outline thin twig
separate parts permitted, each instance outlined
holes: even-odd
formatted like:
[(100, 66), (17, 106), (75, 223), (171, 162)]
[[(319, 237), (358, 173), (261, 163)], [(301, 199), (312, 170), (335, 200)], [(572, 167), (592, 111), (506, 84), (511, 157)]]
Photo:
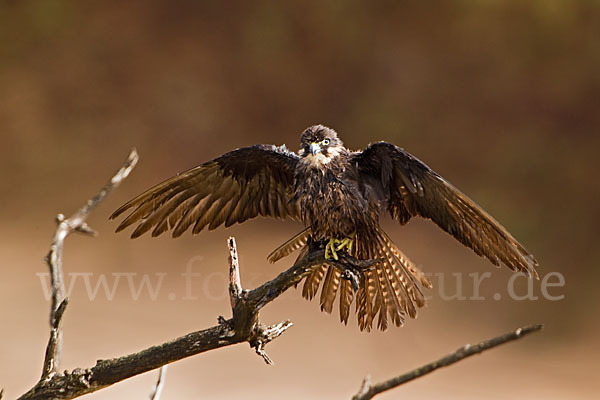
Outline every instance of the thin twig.
[(67, 302), (65, 296), (65, 289), (63, 276), (62, 257), (64, 242), (67, 236), (73, 232), (95, 235), (95, 233), (85, 222), (90, 212), (114, 189), (127, 177), (137, 162), (138, 158), (137, 152), (134, 148), (130, 153), (124, 165), (102, 189), (82, 207), (66, 220), (64, 214), (58, 214), (56, 218), (57, 225), (49, 252), (45, 259), (48, 265), (50, 272), (52, 291), (50, 317), (49, 321), (51, 329), (50, 338), (47, 346), (41, 380), (45, 380), (57, 373), (60, 362), (62, 350), (62, 331), (60, 324)]
[(51, 323), (50, 337), (46, 349), (43, 367), (42, 379), (47, 379), (57, 372), (58, 367), (56, 358), (57, 356), (57, 346), (61, 346), (60, 334), (61, 336), (61, 323), (64, 312), (69, 301), (69, 297), (65, 297), (62, 301), (54, 314), (54, 319)]
[(257, 355), (261, 356), (267, 365), (273, 365), (274, 363), (264, 350), (265, 345), (273, 340), (277, 338), (294, 324), (289, 320), (270, 326), (261, 326), (258, 328), (256, 338), (250, 341), (251, 347), (255, 348)]
[(160, 368), (159, 373), (155, 387), (153, 391), (150, 396), (150, 400), (159, 400), (165, 383), (168, 365), (164, 365), (164, 366)]
[(466, 345), (438, 360), (424, 365), (409, 372), (379, 383), (371, 385), (367, 377), (363, 382), (359, 391), (352, 399), (355, 400), (368, 400), (381, 393), (396, 387), (432, 372), (439, 368), (448, 366), (469, 357), (505, 343), (520, 339), (527, 335), (541, 330), (544, 325), (539, 324), (535, 325), (529, 325), (493, 338), (483, 341), (475, 345)]

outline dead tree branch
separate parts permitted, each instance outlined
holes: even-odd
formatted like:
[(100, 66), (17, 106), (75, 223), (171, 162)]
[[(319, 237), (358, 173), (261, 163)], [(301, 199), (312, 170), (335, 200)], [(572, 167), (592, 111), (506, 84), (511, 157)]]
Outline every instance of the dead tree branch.
[(48, 265), (50, 272), (52, 291), (50, 317), (50, 336), (46, 351), (41, 380), (45, 380), (57, 373), (60, 362), (62, 346), (62, 331), (60, 325), (68, 300), (65, 296), (65, 289), (63, 277), (62, 258), (64, 243), (67, 236), (73, 232), (78, 232), (90, 235), (97, 234), (87, 225), (86, 220), (91, 211), (114, 189), (127, 177), (136, 164), (138, 159), (137, 151), (133, 149), (122, 167), (103, 188), (82, 207), (70, 217), (66, 219), (63, 214), (58, 214), (56, 218), (57, 226), (48, 254), (45, 259)]
[[(219, 316), (219, 324), (207, 329), (191, 333), (166, 343), (154, 346), (133, 354), (108, 360), (98, 360), (95, 366), (85, 369), (78, 368), (70, 372), (55, 375), (48, 379), (40, 382), (19, 399), (70, 399), (93, 392), (134, 376), (156, 369), (178, 360), (219, 348), (239, 343), (248, 342), (267, 363), (273, 363), (264, 351), (264, 346), (279, 336), (292, 325), (287, 321), (271, 326), (264, 325), (258, 321), (258, 311), (288, 289), (300, 282), (303, 278), (324, 261), (324, 251), (322, 247), (315, 246), (307, 255), (293, 266), (270, 281), (250, 291), (240, 290), (238, 264), (232, 261), (230, 265), (231, 276), (234, 280), (230, 285), (230, 296), (234, 304), (232, 308), (233, 316), (230, 320)], [(367, 264), (345, 256), (338, 261), (328, 260), (330, 264), (342, 269), (353, 271)], [(231, 238), (227, 241), (232, 255), (236, 253), (235, 240)]]
[(368, 400), (383, 392), (394, 388), (432, 372), (439, 368), (449, 366), (468, 357), (472, 356), (505, 343), (520, 339), (527, 335), (541, 330), (544, 326), (540, 324), (536, 325), (529, 325), (493, 338), (483, 341), (475, 345), (465, 345), (454, 352), (436, 361), (424, 365), (409, 372), (371, 386), (370, 377), (366, 377), (361, 386), (358, 393), (352, 397), (353, 400)]

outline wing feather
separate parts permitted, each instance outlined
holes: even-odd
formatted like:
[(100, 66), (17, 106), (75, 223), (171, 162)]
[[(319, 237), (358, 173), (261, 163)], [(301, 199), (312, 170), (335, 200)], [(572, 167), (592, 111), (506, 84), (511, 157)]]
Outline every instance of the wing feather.
[[(513, 271), (520, 271), (530, 276), (538, 277), (536, 270), (538, 262), (500, 223), (464, 194), (418, 159), (402, 149), (389, 143), (380, 142), (369, 146), (362, 152), (355, 153), (351, 162), (356, 165), (363, 181), (370, 183), (362, 190), (369, 196), (381, 196), (375, 199), (399, 222), (404, 224), (415, 215), (431, 220), (477, 254), (486, 258), (496, 265), (504, 264)], [(368, 191), (375, 184), (375, 190)]]
[(269, 145), (256, 145), (235, 150), (206, 163), (179, 174), (153, 187), (130, 201), (114, 212), (110, 219), (115, 218), (127, 211), (132, 210), (128, 216), (116, 227), (118, 232), (132, 225), (138, 223), (131, 236), (137, 237), (151, 230), (153, 236), (157, 236), (171, 229), (174, 237), (179, 236), (191, 227), (193, 233), (198, 233), (206, 227), (211, 230), (223, 224), (227, 226), (245, 221), (259, 215), (280, 218), (300, 219), (299, 203), (292, 201), (295, 169), (299, 157), (283, 147), (277, 147)]
[(201, 194), (197, 194), (187, 205), (187, 208), (180, 219), (176, 223), (172, 233), (173, 237), (178, 237), (182, 235), (200, 216), (204, 206), (200, 203), (208, 201), (208, 197)]

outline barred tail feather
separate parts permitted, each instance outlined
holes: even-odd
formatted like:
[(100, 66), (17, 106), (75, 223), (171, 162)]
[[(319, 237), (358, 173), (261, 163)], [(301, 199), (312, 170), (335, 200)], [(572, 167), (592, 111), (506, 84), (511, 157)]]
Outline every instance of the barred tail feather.
[[(419, 283), (426, 287), (431, 288), (431, 283), (419, 268), (406, 257), (383, 231), (379, 230), (375, 239), (369, 243), (370, 249), (366, 253), (370, 256), (361, 258), (380, 258), (380, 263), (376, 265), (375, 270), (366, 272), (364, 279), (366, 286), (362, 287), (357, 296), (357, 308), (360, 329), (369, 331), (373, 322), (377, 316), (378, 329), (385, 330), (389, 323), (388, 318), (397, 326), (402, 326), (406, 315), (416, 319), (417, 313), (417, 308), (425, 306), (425, 298), (420, 288)], [(375, 296), (366, 296), (368, 291), (374, 292)], [(376, 305), (369, 309), (370, 304)]]
[(394, 297), (396, 298), (396, 302), (401, 308), (394, 311), (406, 312), (412, 318), (416, 317), (417, 311), (415, 307), (415, 302), (418, 307), (424, 306), (425, 300), (414, 275), (410, 270), (421, 272), (391, 241), (381, 230), (379, 233), (379, 247), (380, 251), (384, 257), (383, 265), (390, 284), (393, 288)]
[(424, 287), (428, 288), (432, 288), (433, 286), (431, 282), (425, 275), (417, 266), (417, 265), (410, 261), (407, 257), (392, 241), (386, 233), (382, 230), (379, 231), (383, 241), (386, 245), (392, 252), (402, 265), (404, 265), (411, 275), (415, 277)]
[(267, 258), (269, 262), (273, 263), (297, 250), (306, 245), (308, 237), (311, 233), (310, 227), (305, 229), (281, 245), (270, 253)]
[(316, 294), (320, 285), (320, 284), (324, 277), (327, 270), (327, 265), (321, 265), (314, 270), (306, 279), (304, 283), (302, 294), (306, 299), (311, 300)]
[(325, 279), (321, 293), (320, 302), (321, 306), (321, 310), (326, 312), (331, 313), (333, 309), (333, 304), (336, 298), (340, 282), (341, 276), (340, 271), (336, 268), (332, 266), (328, 266), (328, 270)]
[(339, 305), (340, 315), (340, 321), (347, 325), (350, 311), (350, 307), (354, 297), (354, 294), (351, 283), (348, 280), (342, 279), (340, 287), (340, 301)]

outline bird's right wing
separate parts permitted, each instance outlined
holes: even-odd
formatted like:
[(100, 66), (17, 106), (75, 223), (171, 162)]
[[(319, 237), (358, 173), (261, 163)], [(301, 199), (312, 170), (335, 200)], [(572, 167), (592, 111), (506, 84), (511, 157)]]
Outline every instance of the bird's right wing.
[(299, 157), (283, 147), (268, 145), (256, 145), (235, 150), (206, 163), (179, 174), (155, 186), (128, 202), (113, 213), (110, 218), (114, 219), (129, 209), (131, 213), (117, 226), (117, 232), (139, 222), (131, 237), (135, 238), (152, 229), (152, 237), (173, 228), (173, 237), (179, 236), (193, 225), (192, 233), (198, 233), (205, 227), (213, 229), (224, 223), (226, 227), (260, 215), (281, 218), (300, 218), (299, 204), (292, 200), (294, 181), (294, 171)]

